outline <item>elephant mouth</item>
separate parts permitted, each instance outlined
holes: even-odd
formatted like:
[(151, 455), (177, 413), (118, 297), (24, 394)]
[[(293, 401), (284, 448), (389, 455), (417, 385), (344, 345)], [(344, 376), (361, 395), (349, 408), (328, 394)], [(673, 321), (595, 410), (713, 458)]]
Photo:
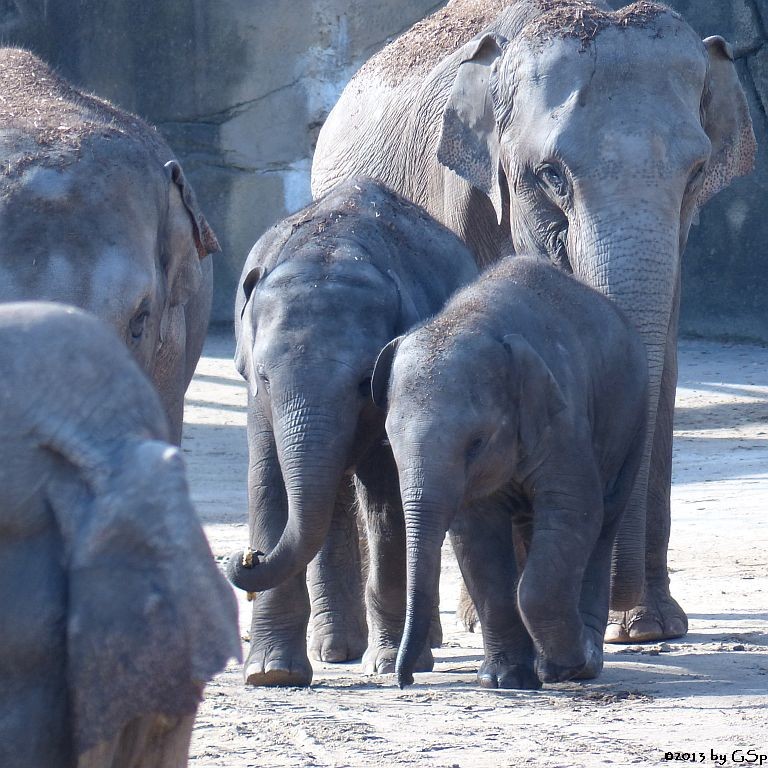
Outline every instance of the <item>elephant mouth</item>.
[(567, 252), (567, 229), (557, 233), (554, 239), (553, 246), (551, 250), (551, 260), (554, 265), (569, 274), (574, 273)]

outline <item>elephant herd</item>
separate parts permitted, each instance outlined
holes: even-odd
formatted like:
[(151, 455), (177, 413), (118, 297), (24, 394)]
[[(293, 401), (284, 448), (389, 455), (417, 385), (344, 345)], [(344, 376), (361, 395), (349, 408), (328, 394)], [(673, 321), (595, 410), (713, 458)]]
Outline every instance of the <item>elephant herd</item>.
[[(367, 674), (394, 672), (401, 687), (431, 666), (441, 638), (438, 603), (441, 545), (448, 532), (466, 587), (458, 615), (484, 634), (480, 686), (537, 689), (544, 682), (594, 678), (603, 667), (603, 643), (680, 637), (688, 619), (669, 591), (667, 552), (681, 255), (698, 208), (754, 164), (755, 138), (729, 44), (718, 36), (701, 41), (678, 13), (644, 0), (613, 12), (600, 0), (453, 0), (372, 57), (347, 86), (320, 133), (312, 170), (313, 202), (264, 233), (245, 260), (235, 303), (236, 367), (248, 385), (249, 547), (228, 559), (226, 576), (253, 599), (245, 682), (255, 686), (311, 684), (311, 657), (330, 662), (361, 658)], [(156, 131), (136, 117), (75, 89), (27, 50), (3, 47), (0, 51), (0, 417), (5, 437), (0, 466), (0, 610), (0, 765), (11, 767), (185, 766), (194, 717), (205, 683), (240, 651), (235, 599), (213, 559), (189, 498), (180, 452), (184, 394), (201, 353), (212, 303), (212, 255), (220, 249), (178, 161)]]

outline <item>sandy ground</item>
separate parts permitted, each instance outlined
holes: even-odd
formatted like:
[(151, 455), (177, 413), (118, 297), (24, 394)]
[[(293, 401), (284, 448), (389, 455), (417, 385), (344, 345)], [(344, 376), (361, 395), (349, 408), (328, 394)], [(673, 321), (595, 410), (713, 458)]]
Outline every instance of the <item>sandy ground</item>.
[[(758, 765), (768, 752), (768, 488), (768, 348), (685, 341), (681, 345), (673, 488), (673, 527), (670, 554), (673, 592), (691, 616), (690, 634), (681, 640), (650, 646), (606, 646), (606, 668), (597, 682), (551, 685), (538, 692), (485, 691), (475, 685), (475, 671), (481, 657), (481, 637), (458, 630), (454, 617), (459, 573), (452, 556), (446, 556), (441, 586), (441, 605), (445, 639), (433, 673), (417, 675), (417, 685), (400, 692), (391, 676), (364, 677), (358, 664), (315, 664), (315, 681), (310, 689), (245, 689), (238, 664), (233, 663), (208, 686), (194, 732), (190, 765), (241, 768), (253, 766), (542, 766), (663, 765), (682, 764), (665, 753), (687, 753), (687, 761), (716, 765)], [(217, 558), (247, 543), (246, 488), (245, 390), (231, 362), (234, 343), (226, 335), (211, 336), (188, 396), (184, 448), (194, 498)], [(248, 606), (240, 592), (242, 631), (248, 628)]]

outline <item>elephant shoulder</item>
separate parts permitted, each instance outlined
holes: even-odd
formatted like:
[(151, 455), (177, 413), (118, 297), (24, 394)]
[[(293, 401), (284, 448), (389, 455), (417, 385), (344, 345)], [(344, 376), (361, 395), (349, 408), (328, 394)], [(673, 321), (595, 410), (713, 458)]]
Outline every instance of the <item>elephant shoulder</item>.
[(502, 0), (454, 0), (446, 6), (413, 25), (366, 63), (357, 76), (362, 78), (375, 77), (393, 85), (415, 76), (423, 77), (445, 58), (452, 54), (472, 38), (484, 30), (504, 9), (509, 3)]
[[(27, 145), (27, 151), (18, 154), (21, 171), (32, 163), (64, 165), (79, 158), (78, 149), (85, 144), (97, 144), (105, 140), (113, 141), (117, 139), (143, 149), (146, 154), (164, 162), (173, 159), (173, 154), (158, 132), (138, 117), (116, 107), (109, 102), (75, 88), (32, 52), (21, 48), (0, 47), (0, 91), (4, 97), (0, 102), (0, 124)], [(15, 169), (6, 165), (5, 172), (10, 176)]]

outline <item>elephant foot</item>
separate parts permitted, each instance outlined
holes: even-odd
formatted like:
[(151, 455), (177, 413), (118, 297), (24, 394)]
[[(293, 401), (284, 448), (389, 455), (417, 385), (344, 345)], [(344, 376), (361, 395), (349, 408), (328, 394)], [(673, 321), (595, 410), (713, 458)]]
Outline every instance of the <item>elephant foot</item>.
[(534, 669), (533, 663), (529, 661), (522, 662), (510, 659), (505, 656), (498, 656), (491, 659), (485, 659), (478, 671), (477, 676), (478, 683), (481, 687), (494, 689), (498, 688), (509, 689), (534, 690), (540, 689), (542, 684)]
[(311, 684), (313, 672), (310, 662), (303, 648), (276, 647), (273, 642), (262, 649), (254, 646), (252, 641), (252, 647), (244, 666), (244, 679), (246, 685), (272, 687), (280, 686), (299, 687), (305, 687)]
[(537, 676), (542, 682), (549, 683), (563, 682), (579, 678), (579, 676), (587, 665), (584, 663), (579, 663), (571, 665), (560, 665), (548, 659), (538, 659), (536, 666)]
[(473, 633), (479, 628), (480, 624), (479, 616), (472, 600), (464, 584), (462, 583), (456, 611), (457, 622), (468, 632)]
[(360, 659), (363, 655), (367, 645), (367, 633), (364, 627), (356, 626), (352, 627), (346, 626), (337, 627), (334, 623), (328, 622), (320, 626), (316, 623), (311, 632), (308, 650), (311, 659), (328, 663), (340, 663)]
[[(394, 647), (368, 646), (362, 660), (363, 673), (367, 675), (395, 674), (398, 648)], [(414, 667), (414, 672), (432, 672), (434, 665), (434, 658), (431, 650), (428, 646), (419, 656)]]
[(602, 643), (590, 642), (587, 651), (587, 662), (579, 672), (575, 675), (573, 679), (582, 680), (589, 680), (597, 678), (602, 671), (604, 664), (603, 650)]
[(687, 616), (679, 605), (666, 590), (648, 590), (642, 604), (626, 612), (611, 611), (605, 635), (605, 643), (632, 643), (665, 640), (684, 636), (688, 630)]

